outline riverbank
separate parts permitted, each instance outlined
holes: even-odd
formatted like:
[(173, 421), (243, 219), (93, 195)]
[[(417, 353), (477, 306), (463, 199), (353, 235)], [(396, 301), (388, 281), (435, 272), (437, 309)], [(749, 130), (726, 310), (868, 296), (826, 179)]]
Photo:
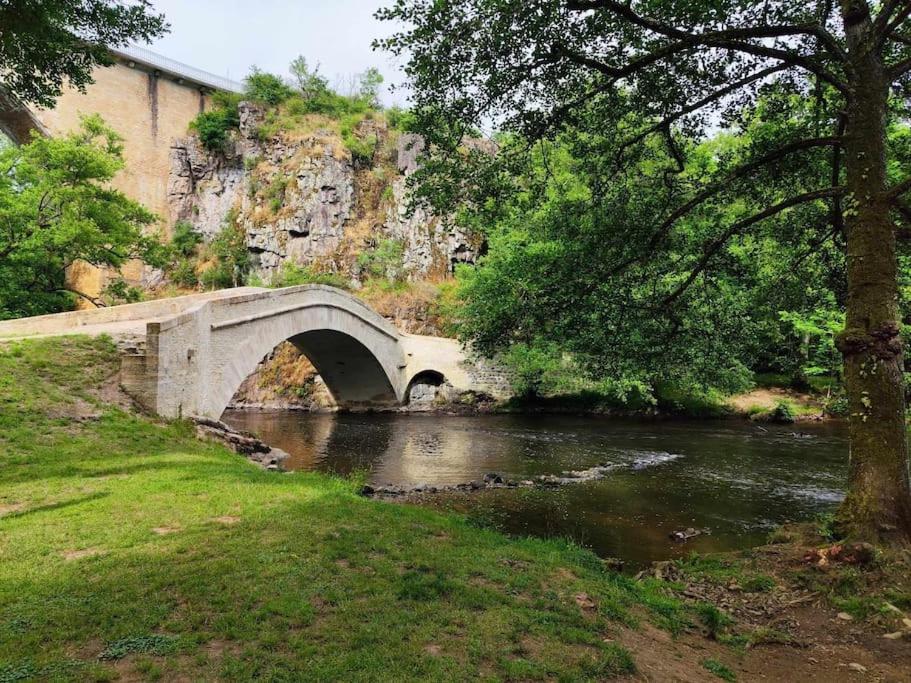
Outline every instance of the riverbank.
[(828, 410), (823, 394), (795, 390), (783, 385), (760, 385), (738, 394), (726, 395), (716, 391), (683, 390), (672, 387), (662, 387), (648, 401), (630, 397), (624, 402), (591, 390), (572, 394), (525, 398), (517, 397), (498, 405), (486, 407), (483, 412), (510, 412), (552, 414), (588, 414), (614, 417), (667, 419), (672, 418), (714, 419), (725, 418), (748, 419), (755, 422), (775, 422), (779, 423), (816, 422), (839, 419)]
[[(71, 337), (0, 346), (0, 680), (328, 680), (530, 680), (534, 679), (595, 680), (623, 676), (645, 680), (704, 680), (708, 673), (752, 680), (765, 671), (808, 671), (807, 680), (841, 680), (854, 662), (893, 680), (911, 664), (899, 651), (840, 649), (828, 657), (824, 641), (803, 650), (779, 643), (720, 637), (721, 632), (736, 634), (710, 593), (703, 599), (685, 596), (686, 584), (649, 578), (639, 581), (610, 572), (594, 554), (562, 541), (511, 539), (453, 515), (364, 499), (355, 494), (362, 481), (302, 473), (286, 474), (263, 470), (220, 446), (196, 440), (188, 422), (165, 423), (135, 414), (116, 386), (117, 355), (111, 343)], [(819, 613), (834, 619), (836, 607), (823, 603)], [(875, 597), (865, 609), (879, 610)]]
[(605, 571), (594, 555), (562, 542), (514, 540), (432, 511), (365, 500), (356, 495), (357, 482), (314, 474), (265, 472), (221, 446), (197, 441), (189, 423), (163, 423), (129, 413), (111, 381), (119, 358), (106, 341), (71, 338), (6, 345), (0, 355), (0, 601), (0, 680), (60, 679), (67, 680), (216, 680), (378, 680), (557, 677), (576, 680), (610, 677), (634, 671), (634, 658), (618, 637), (650, 624), (678, 631), (695, 619), (694, 613), (654, 584), (641, 584)]

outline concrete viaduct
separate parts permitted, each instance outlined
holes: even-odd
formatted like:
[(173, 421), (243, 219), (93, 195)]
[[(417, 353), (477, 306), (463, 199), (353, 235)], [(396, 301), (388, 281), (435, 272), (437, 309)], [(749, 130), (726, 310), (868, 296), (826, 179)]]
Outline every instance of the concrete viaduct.
[(387, 408), (406, 403), (415, 380), (445, 381), (457, 392), (477, 392), (503, 399), (508, 391), (504, 374), (482, 361), (470, 360), (456, 340), (402, 333), (365, 304), (342, 290), (316, 284), (278, 289), (246, 287), (106, 308), (71, 312), (0, 322), (0, 339), (70, 334), (111, 335), (123, 350), (121, 381), (123, 388), (145, 408), (167, 418), (198, 416), (219, 418), (244, 379), (253, 372), (259, 362), (281, 342), (290, 341), (308, 357), (318, 371), (341, 409)]

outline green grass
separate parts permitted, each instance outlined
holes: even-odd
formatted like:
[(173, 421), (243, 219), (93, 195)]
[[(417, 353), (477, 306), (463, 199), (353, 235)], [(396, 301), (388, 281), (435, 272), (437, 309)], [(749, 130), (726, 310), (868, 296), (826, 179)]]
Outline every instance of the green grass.
[[(110, 341), (73, 338), (0, 345), (0, 680), (111, 680), (122, 674), (148, 680), (416, 680), (514, 679), (595, 680), (633, 672), (632, 656), (614, 641), (619, 630), (645, 618), (673, 630), (688, 622), (687, 612), (655, 582), (637, 582), (605, 570), (594, 555), (566, 542), (509, 538), (427, 509), (360, 499), (352, 482), (315, 474), (266, 472), (219, 446), (198, 441), (186, 422), (160, 423), (101, 403), (91, 392), (116, 370), (117, 355)], [(573, 597), (584, 592), (596, 602), (596, 610), (582, 610)]]
[(702, 661), (703, 667), (720, 679), (731, 682), (736, 681), (736, 676), (729, 668), (719, 661), (712, 659), (706, 659)]

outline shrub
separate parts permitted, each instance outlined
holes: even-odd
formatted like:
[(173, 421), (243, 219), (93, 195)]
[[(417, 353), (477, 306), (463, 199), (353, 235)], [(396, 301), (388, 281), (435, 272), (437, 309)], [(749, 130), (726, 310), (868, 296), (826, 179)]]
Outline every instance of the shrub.
[(210, 98), (214, 109), (223, 109), (232, 110), (236, 112), (240, 103), (243, 99), (242, 95), (238, 93), (225, 91), (216, 91), (211, 94)]
[(732, 623), (732, 619), (726, 614), (710, 603), (702, 603), (695, 604), (695, 610), (700, 619), (707, 630), (709, 636), (713, 639), (717, 639), (726, 627)]
[(245, 91), (248, 98), (254, 101), (274, 106), (282, 103), (293, 95), (293, 91), (280, 77), (270, 73), (264, 72), (254, 66), (245, 80)]
[(285, 177), (277, 177), (270, 182), (265, 192), (266, 199), (268, 200), (270, 209), (273, 214), (277, 213), (281, 209), (284, 202), (286, 189), (288, 181)]
[(401, 279), (403, 273), (402, 262), (404, 251), (404, 244), (400, 241), (388, 239), (380, 239), (374, 249), (362, 252), (357, 258), (357, 264), (361, 270), (372, 277), (381, 278), (388, 278), (394, 281)]
[(184, 256), (190, 256), (195, 254), (197, 247), (202, 241), (202, 236), (194, 230), (193, 225), (186, 221), (178, 221), (174, 226), (171, 241), (171, 245), (177, 255)]
[(344, 276), (334, 273), (321, 273), (316, 271), (310, 266), (301, 266), (291, 263), (285, 263), (272, 279), (271, 287), (286, 287), (310, 284), (320, 284), (344, 289), (348, 289), (348, 283)]
[(200, 277), (201, 284), (207, 289), (214, 289), (240, 286), (244, 283), (249, 273), (250, 265), (250, 259), (246, 244), (246, 233), (235, 225), (235, 216), (229, 216), (224, 228), (216, 235), (208, 246), (208, 254), (214, 261), (214, 265), (202, 273)]
[(353, 164), (358, 167), (363, 167), (369, 165), (372, 161), (376, 150), (377, 138), (375, 135), (371, 134), (362, 138), (353, 135), (343, 136), (343, 143), (351, 155)]
[(228, 139), (229, 131), (239, 126), (239, 119), (236, 109), (221, 108), (201, 113), (190, 123), (190, 128), (196, 132), (203, 146), (210, 151), (218, 151), (223, 149)]
[(796, 418), (796, 414), (793, 406), (790, 402), (782, 400), (777, 402), (770, 414), (770, 420), (774, 422), (789, 424), (794, 422)]
[(178, 286), (190, 288), (195, 287), (199, 284), (199, 279), (196, 272), (196, 266), (195, 259), (187, 258), (182, 258), (177, 260), (170, 270), (169, 275), (172, 282)]
[(411, 110), (406, 109), (396, 106), (387, 109), (385, 113), (389, 127), (400, 132), (415, 132), (416, 118), (414, 114)]

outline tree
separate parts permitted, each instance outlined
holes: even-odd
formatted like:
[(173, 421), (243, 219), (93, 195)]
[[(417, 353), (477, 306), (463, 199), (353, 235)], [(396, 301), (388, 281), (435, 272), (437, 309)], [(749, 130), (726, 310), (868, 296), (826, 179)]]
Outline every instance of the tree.
[(81, 130), (59, 138), (34, 137), (26, 146), (6, 148), (0, 154), (0, 319), (56, 312), (70, 308), (73, 294), (98, 302), (73, 289), (66, 276), (68, 268), (79, 260), (100, 267), (118, 268), (129, 259), (139, 258), (154, 265), (162, 265), (164, 249), (154, 236), (143, 236), (143, 229), (154, 222), (156, 216), (108, 185), (123, 165), (121, 139), (96, 116), (84, 118)]
[[(907, 115), (911, 89), (911, 2), (884, 0), (875, 8), (866, 0), (768, 0), (531, 0), (521, 3), (497, 0), (399, 0), (377, 16), (406, 24), (406, 28), (376, 45), (410, 57), (407, 65), (419, 127), (452, 169), (465, 131), (491, 121), (531, 142), (570, 128), (598, 137), (598, 158), (613, 160), (603, 166), (602, 192), (617, 174), (641, 161), (641, 149), (660, 140), (670, 164), (653, 166), (651, 173), (668, 185), (667, 204), (655, 207), (658, 216), (604, 237), (609, 243), (598, 252), (614, 275), (633, 269), (676, 242), (680, 222), (689, 217), (710, 218), (704, 209), (720, 199), (765, 192), (770, 200), (751, 215), (704, 221), (700, 241), (680, 257), (687, 270), (666, 292), (655, 316), (685, 299), (734, 237), (751, 233), (764, 221), (797, 214), (807, 207), (825, 207), (827, 238), (844, 241), (847, 261), (846, 325), (836, 344), (843, 355), (850, 416), (851, 468), (849, 493), (839, 512), (841, 526), (850, 536), (874, 540), (911, 540), (911, 510), (897, 279), (897, 240), (911, 234), (911, 207), (905, 200), (911, 181), (900, 153), (886, 145), (888, 123)], [(723, 158), (716, 172), (694, 179), (683, 175), (692, 146), (685, 144), (720, 123), (736, 128), (757, 118), (768, 125), (734, 164)], [(795, 123), (792, 114), (812, 103), (812, 118)], [(463, 176), (462, 185), (477, 183), (476, 176)], [(787, 187), (780, 177), (801, 180)]]
[(329, 91), (328, 80), (319, 73), (320, 66), (318, 63), (311, 71), (306, 60), (303, 56), (298, 56), (289, 64), (289, 70), (302, 96), (307, 100), (311, 100), (324, 95)]
[(376, 67), (370, 67), (364, 72), (358, 75), (358, 96), (367, 102), (371, 107), (378, 108), (380, 105), (380, 88), (385, 79)]
[(169, 29), (163, 16), (153, 12), (151, 0), (133, 0), (126, 2), (115, 0), (8, 0), (0, 5), (0, 85), (20, 101), (51, 108), (66, 82), (82, 91), (91, 81), (94, 67), (113, 64), (108, 48), (124, 46), (133, 41), (146, 42), (163, 34)]

